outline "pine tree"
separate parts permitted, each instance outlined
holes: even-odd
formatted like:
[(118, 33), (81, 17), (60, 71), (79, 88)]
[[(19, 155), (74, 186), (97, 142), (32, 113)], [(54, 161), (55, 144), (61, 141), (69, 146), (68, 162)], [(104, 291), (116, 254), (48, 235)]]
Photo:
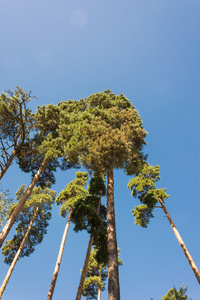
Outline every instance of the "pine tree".
[[(90, 234), (90, 237), (87, 250), (83, 268), (81, 275), (80, 281), (76, 297), (76, 300), (80, 300), (83, 289), (85, 278), (87, 272), (90, 255), (93, 243), (99, 240), (98, 234), (101, 232), (101, 238), (103, 233), (105, 233), (103, 241), (106, 239), (106, 234), (105, 227), (102, 226), (105, 224), (105, 207), (101, 203), (101, 197), (106, 195), (106, 188), (104, 182), (104, 178), (101, 176), (93, 176), (90, 180), (88, 191), (89, 195), (84, 199), (80, 199), (76, 204), (72, 216), (72, 220), (75, 224), (75, 232), (83, 229), (87, 229)], [(107, 258), (107, 252), (106, 255)]]
[(125, 96), (121, 94), (117, 96), (109, 90), (105, 91), (106, 92), (94, 94), (83, 100), (84, 104), (81, 112), (77, 115), (75, 121), (71, 122), (70, 126), (66, 125), (62, 127), (61, 135), (69, 141), (65, 148), (65, 152), (69, 160), (73, 160), (76, 163), (80, 161), (82, 165), (88, 169), (107, 176), (107, 225), (108, 247), (108, 288), (109, 300), (120, 300), (120, 295), (117, 250), (117, 242), (115, 224), (114, 195), (114, 185), (113, 168), (125, 170), (129, 174), (136, 174), (141, 167), (145, 158), (142, 152), (142, 148), (145, 143), (144, 139), (147, 134), (142, 126), (142, 121), (137, 111), (131, 103)]
[[(86, 279), (84, 283), (84, 286), (82, 295), (86, 297), (87, 300), (93, 299), (97, 299), (100, 300), (101, 298), (101, 291), (105, 291), (105, 282), (108, 276), (107, 269), (107, 264), (103, 263), (99, 263), (96, 258), (96, 257), (98, 253), (98, 248), (94, 247), (90, 255), (88, 269)], [(118, 265), (123, 265), (123, 263), (119, 256), (120, 256), (120, 250), (118, 247)]]
[[(0, 289), (0, 299), (2, 295), (13, 271), (18, 259), (22, 257), (27, 256), (34, 252), (36, 245), (42, 242), (44, 234), (48, 233), (47, 232), (46, 228), (51, 217), (51, 213), (50, 212), (56, 193), (48, 188), (42, 189), (39, 187), (33, 189), (33, 193), (26, 203), (22, 211), (19, 215), (17, 220), (18, 224), (16, 229), (16, 233), (12, 239), (6, 242), (5, 246), (2, 249), (2, 253), (5, 257), (4, 262), (10, 265), (8, 272)], [(26, 190), (25, 185), (22, 185), (16, 194), (18, 202)], [(16, 205), (14, 202), (10, 208), (10, 214), (12, 211)]]
[(184, 283), (180, 288), (179, 290), (178, 290), (174, 287), (168, 291), (166, 295), (162, 297), (162, 300), (189, 300), (189, 296), (187, 294), (186, 296), (187, 288), (184, 288)]
[[(25, 203), (30, 196), (35, 185), (37, 184), (44, 187), (47, 180), (48, 181), (55, 184), (55, 180), (53, 172), (55, 172), (57, 167), (60, 166), (64, 170), (68, 169), (74, 166), (73, 164), (67, 161), (63, 152), (62, 145), (62, 141), (59, 136), (58, 132), (60, 117), (60, 111), (58, 107), (53, 105), (38, 107), (37, 111), (34, 117), (35, 127), (34, 125), (35, 132), (32, 138), (28, 138), (21, 149), (17, 152), (17, 161), (21, 169), (26, 172), (32, 172), (33, 179), (9, 219), (2, 230), (0, 234), (0, 248), (13, 225), (18, 215), (21, 211)], [(60, 158), (63, 159), (60, 165), (58, 159)], [(69, 106), (66, 104), (67, 108)]]
[(138, 198), (142, 204), (136, 207), (132, 211), (135, 218), (135, 223), (140, 226), (146, 228), (150, 220), (153, 216), (153, 211), (157, 203), (159, 203), (165, 214), (178, 241), (199, 283), (200, 285), (200, 274), (196, 265), (195, 264), (180, 235), (164, 204), (166, 199), (169, 197), (166, 193), (166, 189), (156, 189), (155, 184), (160, 178), (160, 167), (158, 166), (153, 167), (146, 163), (143, 169), (136, 178), (132, 178), (127, 186), (132, 190), (132, 195)]
[(66, 239), (71, 219), (71, 217), (74, 207), (75, 203), (80, 199), (81, 199), (86, 195), (86, 191), (84, 187), (86, 184), (88, 177), (88, 173), (86, 172), (77, 172), (76, 175), (76, 179), (69, 183), (65, 188), (58, 196), (56, 200), (57, 204), (62, 204), (60, 211), (61, 216), (65, 217), (69, 213), (67, 224), (66, 224), (62, 239), (58, 256), (51, 282), (49, 291), (47, 296), (47, 300), (48, 300), (52, 299), (59, 270), (63, 254)]
[(105, 282), (107, 278), (108, 275), (107, 270), (107, 265), (99, 264), (96, 258), (97, 251), (98, 249), (94, 247), (90, 255), (87, 273), (85, 283), (84, 281), (83, 291), (82, 295), (88, 300), (92, 299), (96, 299), (100, 300), (101, 295), (101, 291), (105, 291)]

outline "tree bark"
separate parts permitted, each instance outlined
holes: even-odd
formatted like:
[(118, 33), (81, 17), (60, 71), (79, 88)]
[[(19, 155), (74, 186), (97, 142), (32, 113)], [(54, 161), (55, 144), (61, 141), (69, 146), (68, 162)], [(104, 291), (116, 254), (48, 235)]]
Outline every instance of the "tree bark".
[(22, 210), (25, 203), (31, 194), (32, 191), (39, 178), (43, 171), (48, 161), (44, 160), (41, 165), (37, 172), (33, 178), (29, 186), (21, 199), (15, 209), (10, 218), (5, 225), (0, 234), (0, 247), (1, 247), (4, 241), (12, 227), (12, 226), (16, 220), (19, 214)]
[(0, 289), (0, 300), (6, 287), (11, 276), (15, 266), (23, 248), (25, 243), (27, 239), (33, 224), (37, 215), (39, 208), (40, 205), (37, 206), (32, 219), (26, 232), (18, 250), (11, 264), (6, 276)]
[(99, 271), (99, 280), (98, 293), (98, 300), (102, 299), (101, 298), (101, 289), (100, 285), (101, 281), (101, 272), (102, 268), (100, 264)]
[(166, 208), (162, 200), (160, 199), (159, 198), (160, 205), (161, 203), (162, 208), (166, 215), (168, 219), (176, 237), (190, 265), (196, 277), (199, 284), (200, 284), (200, 274), (197, 267), (194, 262), (181, 237), (179, 233)]
[(108, 247), (108, 299), (111, 300), (120, 300), (120, 290), (119, 281), (118, 260), (117, 244), (116, 231), (115, 220), (114, 199), (114, 183), (113, 168), (111, 168), (111, 169), (107, 171), (107, 225)]
[(51, 300), (53, 296), (53, 294), (55, 287), (59, 270), (63, 254), (65, 243), (69, 227), (71, 219), (72, 211), (73, 213), (73, 208), (71, 208), (67, 223), (65, 227), (62, 239), (60, 246), (60, 248), (57, 260), (54, 271), (52, 278), (52, 279), (49, 291), (47, 296), (47, 300)]
[[(92, 234), (90, 237), (90, 239), (88, 245), (87, 251), (85, 259), (84, 266), (82, 272), (78, 289), (76, 297), (76, 300), (80, 300), (81, 298), (82, 293), (86, 275), (87, 273), (88, 265), (91, 251), (94, 237), (93, 236)], [(98, 205), (96, 213), (99, 214), (99, 210), (101, 205), (101, 196), (100, 194), (100, 199)]]

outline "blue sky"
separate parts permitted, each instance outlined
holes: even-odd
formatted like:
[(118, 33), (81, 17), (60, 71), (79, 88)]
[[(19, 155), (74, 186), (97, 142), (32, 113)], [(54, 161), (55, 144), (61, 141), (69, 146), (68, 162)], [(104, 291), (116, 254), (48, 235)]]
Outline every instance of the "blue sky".
[[(199, 248), (200, 244), (200, 220), (199, 216), (200, 204), (199, 182), (200, 124), (199, 119), (200, 107), (200, 65), (199, 61), (200, 45), (200, 2), (196, 0), (160, 0), (90, 1), (45, 0), (25, 1), (1, 0), (0, 5), (1, 16), (0, 21), (0, 92), (20, 86), (26, 91), (32, 90), (32, 94), (40, 99), (33, 99), (30, 106), (34, 112), (38, 105), (48, 104), (71, 99), (79, 99), (110, 88), (115, 94), (122, 93), (128, 97), (138, 110), (148, 133), (145, 152), (149, 154), (149, 163), (153, 165), (159, 164), (161, 168), (161, 180), (157, 186), (166, 188), (170, 198), (166, 201), (166, 205), (189, 251), (200, 270)], [(147, 230), (135, 225), (131, 210), (138, 202), (130, 196), (130, 191), (127, 187), (130, 178), (121, 171), (115, 170), (115, 192), (117, 235), (124, 266), (120, 267), (121, 300), (147, 300), (151, 298), (158, 300), (174, 285), (179, 288), (183, 282), (188, 288), (188, 293), (193, 300), (199, 300), (199, 286), (163, 212), (158, 209)], [(29, 258), (21, 259), (17, 264), (3, 297), (4, 300), (43, 300), (47, 295), (60, 243), (66, 220), (59, 216), (59, 207), (54, 207), (52, 220), (43, 242)], [(72, 224), (67, 240), (62, 263), (54, 295), (54, 300), (71, 299), (75, 297), (89, 237), (84, 233), (74, 234)], [(30, 182), (30, 175), (22, 173), (16, 165), (12, 165), (2, 181), (2, 189), (9, 189), (12, 197), (19, 186)], [(76, 170), (71, 170), (64, 173), (59, 170), (56, 174), (56, 183), (52, 188), (59, 193), (67, 183), (74, 179)], [(1, 260), (0, 265), (0, 281), (2, 282), (8, 268)], [(102, 300), (107, 299), (107, 290), (102, 295)], [(8, 238), (12, 237), (12, 231)]]

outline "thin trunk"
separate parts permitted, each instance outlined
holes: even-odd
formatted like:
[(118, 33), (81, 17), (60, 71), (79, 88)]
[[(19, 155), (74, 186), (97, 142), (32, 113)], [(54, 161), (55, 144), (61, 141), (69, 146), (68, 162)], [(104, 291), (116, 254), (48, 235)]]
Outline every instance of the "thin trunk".
[(15, 209), (10, 218), (5, 225), (0, 234), (0, 248), (12, 227), (19, 214), (22, 210), (25, 203), (31, 194), (32, 191), (39, 178), (43, 171), (48, 161), (44, 160), (41, 165), (37, 172), (33, 178), (32, 181), (27, 189), (25, 193), (19, 202)]
[(98, 293), (98, 300), (102, 299), (101, 298), (101, 289), (100, 285), (101, 281), (101, 269), (102, 271), (101, 266), (100, 264), (99, 273), (99, 280)]
[(111, 168), (107, 173), (107, 225), (108, 247), (108, 299), (111, 300), (120, 300), (120, 291), (119, 280), (118, 261), (117, 242), (116, 233), (115, 220), (114, 199), (114, 183), (113, 168)]
[(179, 233), (166, 208), (162, 200), (160, 199), (159, 198), (160, 205), (161, 203), (162, 208), (166, 215), (168, 219), (176, 237), (190, 265), (196, 277), (199, 284), (200, 284), (200, 274), (197, 267), (196, 266), (183, 241)]
[(6, 287), (13, 271), (19, 257), (26, 241), (27, 239), (33, 224), (37, 215), (39, 208), (40, 205), (38, 205), (35, 211), (32, 219), (26, 232), (18, 250), (11, 264), (6, 276), (0, 289), (0, 300)]
[(13, 150), (12, 154), (10, 156), (4, 166), (4, 167), (1, 168), (0, 175), (0, 181), (8, 169), (12, 162), (17, 152), (16, 150)]
[[(82, 272), (78, 289), (76, 297), (76, 300), (80, 300), (81, 298), (81, 296), (83, 291), (83, 287), (84, 285), (85, 279), (87, 272), (89, 260), (92, 246), (94, 237), (93, 236), (92, 234), (90, 237), (90, 239), (88, 245), (86, 256), (83, 269)], [(99, 214), (99, 211), (101, 203), (101, 195), (100, 198), (97, 209), (96, 213)]]
[(62, 258), (65, 244), (66, 239), (70, 223), (71, 219), (71, 214), (72, 216), (73, 209), (71, 208), (67, 223), (65, 227), (62, 239), (60, 246), (60, 248), (57, 260), (54, 271), (52, 278), (52, 279), (49, 291), (47, 296), (47, 300), (51, 300), (53, 296), (53, 294), (55, 287), (58, 274)]
[[(4, 167), (2, 166), (1, 165), (0, 177), (0, 181), (8, 169), (17, 153), (20, 149), (24, 142), (25, 136), (25, 130), (24, 125), (22, 122), (23, 126), (20, 126), (16, 135), (15, 141), (13, 147), (14, 145), (14, 149), (11, 154), (9, 158), (9, 156), (4, 146), (2, 141), (1, 140), (3, 150), (5, 154), (6, 158), (5, 160), (8, 160), (5, 163)], [(21, 137), (21, 140), (17, 146), (17, 142), (16, 142), (18, 138), (20, 139)], [(20, 116), (22, 114), (22, 110), (20, 107)], [(20, 133), (22, 129), (22, 139)], [(22, 117), (21, 118), (22, 120)], [(23, 123), (23, 120), (22, 121)]]

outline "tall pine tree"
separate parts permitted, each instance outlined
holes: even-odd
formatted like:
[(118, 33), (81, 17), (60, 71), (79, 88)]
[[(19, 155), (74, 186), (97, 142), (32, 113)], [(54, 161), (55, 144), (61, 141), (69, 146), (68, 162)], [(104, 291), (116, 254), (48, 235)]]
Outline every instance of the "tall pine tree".
[(114, 195), (114, 183), (113, 168), (122, 169), (129, 174), (136, 174), (141, 167), (145, 158), (142, 152), (143, 146), (146, 143), (144, 139), (147, 134), (142, 125), (142, 121), (136, 109), (126, 97), (122, 94), (116, 95), (109, 90), (95, 94), (83, 100), (84, 104), (82, 110), (71, 123), (69, 126), (67, 124), (62, 127), (61, 136), (69, 141), (65, 147), (65, 152), (68, 158), (76, 163), (80, 161), (82, 165), (88, 169), (107, 176), (107, 225), (108, 247), (108, 288), (109, 300), (120, 300), (120, 293), (118, 267), (117, 242), (115, 222)]
[(165, 214), (178, 241), (192, 269), (196, 277), (199, 284), (200, 284), (200, 274), (197, 267), (194, 262), (179, 233), (175, 225), (164, 204), (166, 200), (169, 196), (165, 193), (166, 189), (156, 189), (155, 184), (160, 178), (160, 166), (150, 166), (147, 162), (141, 171), (136, 178), (132, 178), (129, 183), (128, 186), (132, 191), (133, 196), (138, 198), (142, 204), (136, 207), (132, 211), (135, 218), (135, 223), (142, 227), (147, 227), (150, 220), (153, 216), (153, 211), (157, 203), (159, 203)]

